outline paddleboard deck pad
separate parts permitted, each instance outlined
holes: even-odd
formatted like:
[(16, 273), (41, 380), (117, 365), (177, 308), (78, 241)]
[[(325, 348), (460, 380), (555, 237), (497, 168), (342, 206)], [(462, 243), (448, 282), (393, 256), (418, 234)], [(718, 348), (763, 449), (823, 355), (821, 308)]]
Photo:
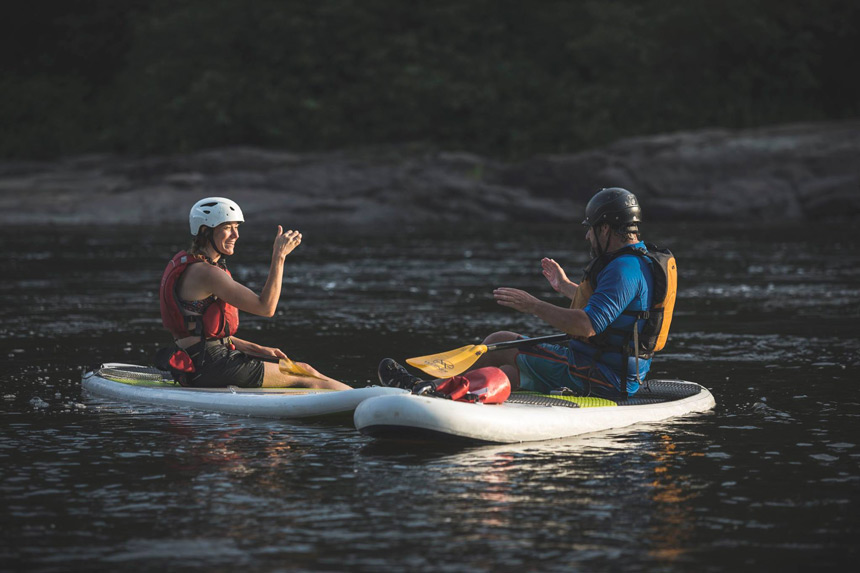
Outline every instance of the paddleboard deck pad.
[(300, 388), (241, 388), (234, 386), (223, 388), (196, 388), (182, 387), (174, 382), (169, 372), (152, 367), (118, 363), (108, 363), (83, 374), (82, 385), (84, 391), (103, 398), (149, 404), (177, 409), (183, 408), (254, 417), (297, 419), (350, 415), (362, 401), (370, 398), (406, 394), (406, 390), (374, 386), (343, 391)]
[(492, 405), (458, 402), (435, 397), (404, 395), (374, 397), (359, 405), (354, 416), (356, 428), (364, 434), (381, 439), (455, 440), (484, 443), (513, 443), (557, 439), (647, 422), (655, 422), (682, 415), (709, 410), (715, 406), (714, 397), (707, 389), (695, 383), (677, 380), (649, 380), (636, 394), (623, 400), (609, 400), (600, 398), (524, 392), (515, 392), (505, 403)]

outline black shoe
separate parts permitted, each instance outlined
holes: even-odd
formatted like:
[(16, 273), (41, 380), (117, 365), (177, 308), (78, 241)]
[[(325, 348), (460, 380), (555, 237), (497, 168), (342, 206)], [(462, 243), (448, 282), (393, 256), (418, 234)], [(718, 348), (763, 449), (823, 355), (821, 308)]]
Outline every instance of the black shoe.
[(415, 384), (422, 381), (420, 378), (413, 376), (401, 365), (389, 358), (385, 358), (380, 363), (378, 369), (378, 377), (381, 385), (388, 387), (396, 387), (411, 390)]
[(426, 381), (419, 381), (411, 388), (412, 394), (419, 395), (435, 396), (440, 395), (436, 391), (437, 385), (438, 387), (438, 382), (434, 380), (430, 380)]

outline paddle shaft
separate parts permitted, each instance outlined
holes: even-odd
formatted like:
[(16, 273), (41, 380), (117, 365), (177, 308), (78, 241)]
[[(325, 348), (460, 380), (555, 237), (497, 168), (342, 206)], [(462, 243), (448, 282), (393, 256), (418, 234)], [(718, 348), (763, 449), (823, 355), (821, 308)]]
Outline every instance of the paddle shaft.
[(571, 335), (565, 334), (558, 334), (539, 337), (519, 339), (510, 341), (496, 343), (487, 345), (487, 352), (509, 348), (515, 348), (523, 346), (528, 346), (536, 344), (552, 342), (560, 342), (569, 339)]
[(270, 356), (263, 356), (254, 354), (246, 353), (250, 357), (266, 362), (276, 363), (279, 364), (279, 368), (282, 373), (315, 378), (318, 378), (314, 374), (295, 364), (292, 360), (286, 359), (286, 360)]
[(528, 346), (548, 342), (560, 342), (571, 338), (567, 333), (547, 336), (520, 339), (492, 344), (486, 344), (470, 345), (442, 353), (407, 359), (408, 364), (426, 373), (443, 379), (466, 371), (480, 359), (485, 353), (495, 350)]
[(264, 356), (248, 353), (243, 353), (250, 357), (256, 359), (266, 362), (279, 363), (280, 359), (276, 357), (272, 356)]

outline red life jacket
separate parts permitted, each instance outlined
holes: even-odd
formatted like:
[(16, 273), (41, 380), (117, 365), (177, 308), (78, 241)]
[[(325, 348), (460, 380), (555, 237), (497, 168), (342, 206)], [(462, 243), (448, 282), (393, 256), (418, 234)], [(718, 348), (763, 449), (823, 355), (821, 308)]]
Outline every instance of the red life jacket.
[[(189, 265), (204, 262), (203, 259), (192, 256), (181, 250), (168, 263), (162, 277), (159, 293), (161, 316), (164, 327), (172, 333), (175, 339), (183, 338), (195, 335), (208, 339), (228, 337), (236, 333), (239, 323), (238, 309), (220, 299), (216, 299), (205, 311), (202, 316), (188, 316), (183, 314), (179, 302), (177, 290), (177, 283), (179, 278)], [(231, 276), (230, 272), (224, 267), (224, 271)], [(193, 324), (193, 328), (188, 327)]]

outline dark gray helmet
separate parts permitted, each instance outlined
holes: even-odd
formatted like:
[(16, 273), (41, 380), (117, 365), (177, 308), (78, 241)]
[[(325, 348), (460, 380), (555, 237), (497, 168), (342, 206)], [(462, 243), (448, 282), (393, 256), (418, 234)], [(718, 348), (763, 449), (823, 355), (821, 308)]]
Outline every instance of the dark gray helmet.
[(618, 228), (633, 225), (641, 221), (641, 213), (638, 201), (635, 195), (625, 189), (617, 187), (603, 188), (591, 198), (586, 207), (586, 216), (581, 224), (591, 227), (605, 223), (614, 228)]

